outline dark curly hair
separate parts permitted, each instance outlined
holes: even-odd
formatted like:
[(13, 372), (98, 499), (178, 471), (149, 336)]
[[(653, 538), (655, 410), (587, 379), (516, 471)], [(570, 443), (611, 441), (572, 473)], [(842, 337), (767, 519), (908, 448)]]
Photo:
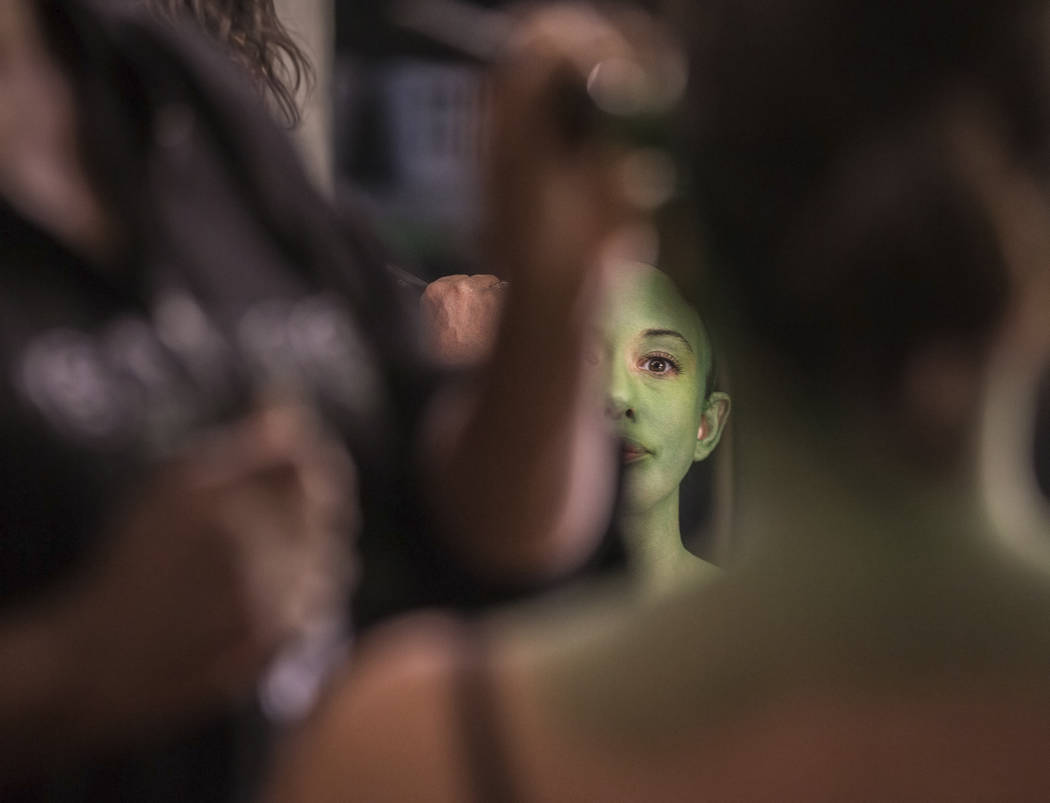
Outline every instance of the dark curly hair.
[(315, 77), (312, 64), (279, 19), (273, 0), (141, 0), (142, 5), (163, 18), (173, 21), (190, 21), (228, 49), (234, 60), (246, 69), (273, 103), (279, 116), (290, 126), (296, 126), (302, 119), (297, 97), (301, 89), (311, 87)]

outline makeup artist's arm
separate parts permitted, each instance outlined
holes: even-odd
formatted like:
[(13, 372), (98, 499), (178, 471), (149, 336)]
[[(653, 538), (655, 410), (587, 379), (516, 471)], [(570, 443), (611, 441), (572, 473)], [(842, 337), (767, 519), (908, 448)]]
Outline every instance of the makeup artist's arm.
[(488, 170), (486, 240), (488, 262), (510, 279), (492, 354), (473, 389), (437, 405), (431, 421), (428, 458), (434, 506), (443, 517), (452, 547), (483, 576), (513, 582), (548, 577), (582, 562), (604, 530), (613, 493), (614, 471), (603, 422), (588, 383), (584, 354), (585, 339), (596, 298), (600, 252), (630, 217), (616, 178), (618, 150), (598, 137), (571, 138), (554, 98), (572, 81), (582, 90), (589, 66), (627, 47), (615, 31), (590, 12), (557, 8), (545, 17), (542, 12), (522, 29), (514, 56), (498, 71), (494, 133)]

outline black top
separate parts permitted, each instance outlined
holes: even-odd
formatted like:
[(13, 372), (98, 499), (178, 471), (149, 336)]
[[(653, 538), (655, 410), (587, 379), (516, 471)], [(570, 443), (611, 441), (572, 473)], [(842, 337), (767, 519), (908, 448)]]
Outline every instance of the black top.
[(261, 387), (290, 384), (319, 403), (331, 422), (346, 435), (361, 475), (367, 531), (402, 529), (406, 515), (418, 525), (410, 455), (430, 379), (416, 353), (413, 320), (384, 268), (384, 256), (355, 219), (336, 214), (312, 189), (287, 141), (246, 86), (241, 86), (225, 58), (192, 38), (132, 17), (99, 12), (86, 0), (39, 3), (55, 51), (65, 62), (74, 85), (91, 176), (122, 229), (124, 247), (117, 265), (95, 265), (62, 245), (0, 198), (0, 405), (4, 438), (0, 458), (8, 467), (0, 492), (0, 604), (31, 591), (77, 559), (105, 517), (147, 466), (193, 432), (243, 412)]
[[(409, 455), (429, 383), (414, 351), (415, 335), (379, 252), (355, 223), (338, 215), (311, 189), (287, 140), (223, 58), (194, 38), (121, 13), (95, 9), (88, 0), (46, 0), (38, 4), (49, 41), (73, 84), (87, 165), (105, 203), (121, 227), (121, 256), (104, 266), (75, 253), (18, 211), (16, 198), (0, 201), (0, 606), (26, 602), (78, 568), (148, 468), (194, 433), (244, 413), (262, 387), (291, 386), (317, 403), (350, 446), (360, 473), (367, 543), (383, 544), (384, 534), (423, 539)], [(162, 745), (143, 745), (138, 752), (25, 792), (25, 799), (132, 801), (240, 800), (251, 792), (244, 780), (255, 765), (251, 725), (225, 718), (193, 737)]]
[(475, 627), (463, 630), (459, 663), (456, 671), (452, 702), (462, 739), (462, 745), (465, 761), (462, 768), (473, 803), (520, 803), (522, 799), (513, 768), (514, 763), (507, 747), (497, 691), (494, 686), (486, 639), (482, 628)]

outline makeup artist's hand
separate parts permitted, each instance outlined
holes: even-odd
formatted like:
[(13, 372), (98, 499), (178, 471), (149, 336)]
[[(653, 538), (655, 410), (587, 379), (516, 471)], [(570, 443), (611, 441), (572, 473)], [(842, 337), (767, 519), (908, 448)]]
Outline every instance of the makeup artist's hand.
[(82, 685), (83, 719), (127, 724), (168, 721), (252, 692), (261, 671), (277, 649), (334, 606), (342, 606), (349, 580), (348, 532), (355, 517), (353, 478), (349, 459), (337, 444), (326, 439), (308, 412), (294, 405), (267, 408), (200, 441), (148, 477), (112, 528), (105, 554), (70, 594), (65, 620), (68, 646)]
[(665, 90), (673, 94), (686, 72), (676, 49), (648, 15), (626, 12), (613, 18), (582, 2), (537, 5), (522, 11), (502, 61), (494, 69), (492, 134), (486, 167), (486, 221), (487, 264), (504, 268), (513, 281), (576, 282), (594, 268), (612, 234), (644, 224), (648, 210), (640, 195), (636, 144), (623, 139), (615, 123), (633, 115), (659, 112), (647, 106)]
[(428, 285), (421, 299), (421, 324), (424, 340), (424, 347), (439, 364), (450, 367), (469, 367), (479, 364), (488, 356), (495, 344), (502, 310), (509, 284), (494, 275), (447, 275)]

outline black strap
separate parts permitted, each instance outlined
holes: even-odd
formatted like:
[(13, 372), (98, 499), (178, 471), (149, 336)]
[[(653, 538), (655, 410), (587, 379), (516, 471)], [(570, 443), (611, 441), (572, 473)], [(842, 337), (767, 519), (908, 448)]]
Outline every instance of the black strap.
[(486, 640), (478, 628), (469, 629), (463, 642), (462, 661), (457, 677), (456, 695), (467, 758), (467, 770), (477, 803), (517, 803), (518, 797), (508, 754), (499, 722), (497, 694), (494, 688), (487, 656)]

